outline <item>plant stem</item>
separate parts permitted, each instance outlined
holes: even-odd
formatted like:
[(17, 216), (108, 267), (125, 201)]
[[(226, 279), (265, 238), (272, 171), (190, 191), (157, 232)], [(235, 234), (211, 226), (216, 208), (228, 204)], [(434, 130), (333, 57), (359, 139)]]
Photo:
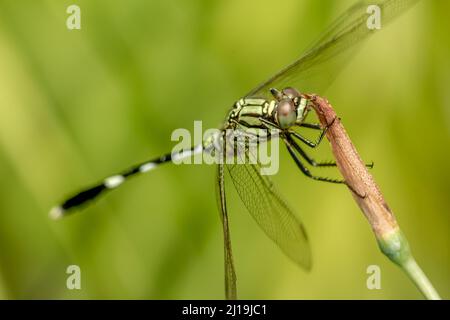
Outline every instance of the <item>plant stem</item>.
[(311, 100), (311, 106), (317, 114), (322, 126), (328, 129), (326, 134), (331, 146), (338, 168), (343, 176), (349, 189), (352, 193), (354, 199), (363, 212), (372, 228), (377, 240), (380, 250), (392, 261), (403, 269), (427, 299), (441, 299), (426, 276), (416, 262), (411, 253), (407, 240), (401, 231), (395, 218), (391, 210), (387, 204), (378, 186), (362, 161), (339, 119), (331, 106), (327, 100), (315, 95), (304, 95)]
[(402, 267), (404, 270), (419, 289), (426, 298), (430, 300), (439, 300), (441, 299), (439, 295), (429, 280), (415, 260), (412, 256), (410, 258)]
[(391, 261), (400, 266), (426, 298), (430, 300), (440, 300), (441, 298), (419, 266), (411, 253), (409, 245), (406, 238), (398, 227), (393, 233), (385, 233), (382, 238), (378, 238), (378, 244), (381, 250)]

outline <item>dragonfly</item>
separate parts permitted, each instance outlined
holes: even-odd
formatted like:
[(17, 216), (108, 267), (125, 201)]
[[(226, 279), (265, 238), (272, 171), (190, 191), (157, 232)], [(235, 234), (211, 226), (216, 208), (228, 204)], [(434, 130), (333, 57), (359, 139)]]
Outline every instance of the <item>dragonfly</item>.
[[(337, 165), (333, 162), (319, 162), (310, 157), (303, 147), (316, 148), (322, 140), (327, 130), (319, 124), (307, 122), (307, 116), (311, 108), (310, 96), (304, 92), (324, 92), (350, 58), (367, 38), (377, 30), (368, 28), (369, 6), (376, 5), (381, 13), (381, 22), (383, 27), (417, 3), (420, 0), (384, 0), (369, 2), (361, 1), (349, 8), (328, 27), (320, 38), (314, 43), (295, 61), (247, 93), (232, 106), (218, 134), (206, 138), (201, 144), (139, 163), (117, 174), (111, 175), (100, 182), (75, 194), (50, 210), (50, 216), (56, 219), (65, 216), (79, 208), (83, 207), (108, 191), (115, 189), (131, 178), (153, 170), (161, 165), (177, 161), (203, 153), (217, 153), (221, 157), (225, 157), (231, 138), (228, 132), (237, 131), (251, 136), (254, 128), (270, 132), (264, 140), (281, 139), (299, 170), (307, 177), (319, 181), (340, 184), (345, 184), (344, 180), (335, 179), (314, 175), (310, 169), (317, 167), (331, 167)], [(239, 196), (247, 210), (267, 236), (276, 243), (283, 253), (296, 264), (307, 270), (311, 268), (311, 251), (306, 231), (302, 223), (278, 191), (268, 176), (261, 174), (261, 166), (252, 148), (245, 141), (240, 151), (233, 156), (244, 161), (236, 163), (221, 161), (217, 164), (216, 185), (216, 194), (222, 226), (224, 247), (225, 293), (227, 299), (237, 299), (236, 276), (232, 251), (226, 195), (225, 179), (227, 171)], [(302, 134), (303, 129), (317, 130), (319, 136), (312, 141)]]

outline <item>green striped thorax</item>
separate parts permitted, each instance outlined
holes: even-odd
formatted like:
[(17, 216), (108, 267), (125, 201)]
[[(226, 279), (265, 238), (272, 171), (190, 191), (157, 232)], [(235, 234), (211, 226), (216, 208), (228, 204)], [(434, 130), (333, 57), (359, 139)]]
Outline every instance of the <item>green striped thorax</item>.
[(236, 102), (233, 108), (228, 115), (226, 128), (236, 128), (236, 124), (248, 128), (268, 128), (267, 124), (270, 123), (282, 130), (288, 129), (293, 126), (301, 124), (304, 120), (309, 109), (307, 107), (309, 100), (304, 97), (294, 88), (288, 87), (279, 92), (276, 88), (269, 90), (275, 99), (269, 100), (262, 98), (243, 98)]

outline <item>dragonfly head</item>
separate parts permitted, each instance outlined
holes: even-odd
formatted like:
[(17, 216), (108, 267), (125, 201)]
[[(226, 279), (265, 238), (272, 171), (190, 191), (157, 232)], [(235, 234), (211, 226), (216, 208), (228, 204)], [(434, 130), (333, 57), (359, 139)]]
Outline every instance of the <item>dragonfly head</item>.
[(272, 94), (277, 101), (277, 104), (275, 114), (275, 120), (279, 126), (283, 129), (287, 129), (296, 124), (301, 123), (306, 115), (307, 110), (306, 105), (306, 101), (296, 89), (290, 87), (286, 87), (281, 92), (273, 88), (270, 90)]

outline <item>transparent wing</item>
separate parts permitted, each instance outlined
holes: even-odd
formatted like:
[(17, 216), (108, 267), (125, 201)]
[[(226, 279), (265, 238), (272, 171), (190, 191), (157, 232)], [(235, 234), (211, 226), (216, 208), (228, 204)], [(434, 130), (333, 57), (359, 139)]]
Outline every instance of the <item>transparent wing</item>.
[(324, 33), (320, 39), (316, 42), (297, 60), (280, 71), (248, 93), (245, 97), (269, 97), (269, 89), (274, 88), (281, 89), (287, 86), (291, 86), (296, 88), (302, 92), (323, 94), (324, 90), (330, 85), (344, 65), (348, 62), (359, 46), (367, 37), (377, 30), (370, 30), (367, 26), (367, 20), (369, 16), (367, 12), (369, 5), (377, 5), (381, 10), (381, 30), (395, 18), (418, 2), (420, 0), (379, 0), (377, 1), (363, 1), (359, 2), (350, 8), (337, 19)]
[(216, 188), (217, 195), (216, 196), (218, 203), (219, 210), (223, 227), (224, 243), (224, 253), (225, 275), (225, 291), (226, 299), (231, 300), (237, 299), (236, 278), (235, 270), (233, 260), (232, 252), (230, 235), (229, 230), (227, 209), (226, 204), (226, 200), (224, 180), (224, 168), (223, 164), (219, 164), (216, 179), (217, 179)]
[(253, 218), (270, 239), (274, 241), (289, 258), (302, 267), (309, 270), (311, 267), (311, 253), (306, 233), (302, 224), (278, 193), (269, 178), (260, 174), (261, 167), (257, 162), (254, 154), (247, 149), (246, 153), (236, 156), (241, 158), (242, 163), (226, 165), (234, 185), (241, 199)]

